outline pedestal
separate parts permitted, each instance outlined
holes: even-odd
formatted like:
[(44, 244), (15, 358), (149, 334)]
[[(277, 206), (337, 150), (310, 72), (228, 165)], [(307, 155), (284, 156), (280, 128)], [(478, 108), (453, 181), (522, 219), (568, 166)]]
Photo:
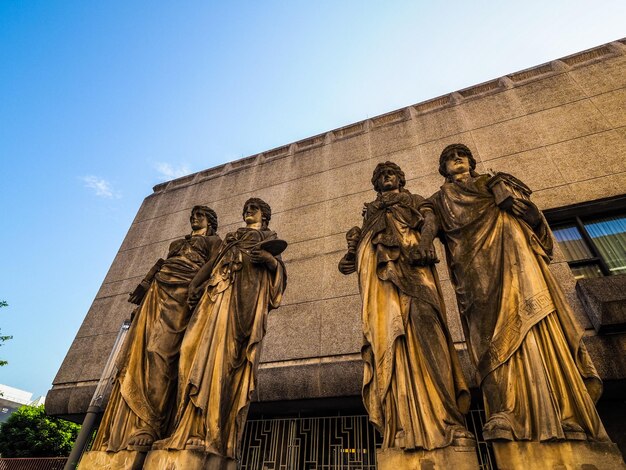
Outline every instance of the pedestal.
[(626, 466), (620, 452), (614, 443), (604, 443), (580, 441), (548, 442), (543, 443), (539, 442), (520, 441), (516, 442), (493, 442), (493, 447), (498, 470), (531, 469), (540, 468), (553, 470), (626, 470)]
[(221, 457), (216, 455), (194, 450), (151, 450), (147, 456), (143, 468), (145, 470), (237, 470), (237, 463), (235, 460)]
[(78, 465), (78, 470), (141, 470), (146, 454), (142, 452), (132, 451), (107, 452), (105, 451), (89, 451), (84, 454)]
[(404, 451), (400, 449), (395, 449), (377, 450), (377, 470), (384, 470), (478, 470), (479, 466), (475, 446), (449, 446), (444, 448), (429, 451), (423, 450)]

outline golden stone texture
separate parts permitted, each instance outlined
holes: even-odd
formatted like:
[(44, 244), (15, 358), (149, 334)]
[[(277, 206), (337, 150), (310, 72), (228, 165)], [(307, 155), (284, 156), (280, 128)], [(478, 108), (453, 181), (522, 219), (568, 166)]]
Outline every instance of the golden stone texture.
[[(159, 260), (130, 295), (129, 302), (139, 305), (135, 313), (124, 349), (118, 359), (118, 371), (110, 398), (92, 448), (98, 456), (98, 462), (104, 461), (107, 454), (114, 463), (122, 457), (115, 455), (121, 451), (144, 452), (148, 450), (155, 439), (159, 439), (171, 424), (170, 410), (175, 401), (177, 359), (182, 338), (191, 314), (188, 304), (188, 291), (195, 275), (202, 266), (216, 256), (221, 239), (214, 235), (217, 225), (217, 216), (213, 210), (205, 206), (194, 206), (189, 219), (192, 230), (191, 235), (171, 243), (166, 260)], [(100, 467), (89, 465), (91, 451), (80, 465), (84, 469)]]
[(546, 442), (542, 443), (521, 441), (523, 442), (494, 442), (493, 446), (496, 459), (499, 470), (537, 469), (554, 470), (625, 470), (626, 466), (616, 445), (612, 443), (586, 442), (571, 441), (567, 442)]
[[(268, 310), (279, 306), (286, 283), (285, 269), (279, 255), (287, 245), (268, 229), (272, 208), (257, 197), (245, 202), (243, 213), (246, 227), (228, 234), (223, 242), (217, 237), (205, 237), (208, 221), (204, 216), (203, 232), (197, 236), (195, 222), (199, 217), (197, 207), (192, 212), (193, 235), (173, 243), (167, 260), (159, 262), (131, 295), (131, 301), (140, 305), (132, 324), (125, 352), (120, 360), (120, 371), (91, 452), (81, 462), (81, 469), (121, 466), (128, 467), (128, 460), (120, 461), (129, 451), (147, 452), (152, 448), (159, 451), (148, 460), (154, 468), (231, 468), (236, 457), (251, 396), (255, 389), (260, 347), (265, 331)], [(176, 458), (166, 454), (175, 452)], [(133, 459), (131, 469), (137, 465)]]
[(78, 468), (81, 470), (91, 469), (106, 470), (142, 470), (146, 454), (142, 452), (124, 450), (115, 453), (103, 451), (92, 451), (85, 453), (81, 460)]
[[(487, 440), (582, 440), (609, 441), (594, 405), (601, 393), (602, 384), (582, 340), (582, 331), (575, 322), (574, 315), (548, 266), (552, 253), (552, 237), (548, 226), (540, 212), (528, 199), (530, 192), (524, 184), (509, 175), (499, 174), (494, 177), (477, 174), (474, 170), (476, 163), (469, 148), (462, 144), (453, 144), (444, 149), (440, 158), (440, 171), (447, 181), (432, 198), (445, 238), (449, 262), (471, 357), (478, 371), (488, 420), (483, 429), (483, 437)], [(502, 185), (509, 196), (498, 204), (496, 188)]]
[(362, 324), (365, 342), (362, 352), (365, 369), (363, 383), (363, 400), (371, 421), (383, 435), (382, 449), (396, 448), (406, 450), (423, 449), (428, 450), (458, 446), (461, 441), (475, 443), (471, 434), (465, 429), (463, 414), (469, 407), (469, 393), (447, 325), (441, 291), (433, 265), (436, 259), (432, 241), (437, 229), (432, 206), (422, 197), (404, 190), (405, 175), (397, 164), (387, 161), (376, 166), (371, 180), (377, 193), (376, 200), (365, 205), (362, 228), (354, 227), (347, 233), (348, 251), (339, 264), (339, 270), (344, 274), (358, 273), (362, 302)]
[[(384, 450), (377, 450), (377, 470), (478, 470), (479, 466), (475, 446), (450, 446), (444, 448), (428, 451), (422, 450), (404, 451), (392, 448)], [(534, 467), (525, 467), (529, 469)]]
[[(246, 226), (226, 235), (215, 261), (202, 267), (194, 280), (194, 284), (205, 286), (182, 342), (178, 367), (178, 397), (175, 422), (171, 432), (165, 438), (154, 443), (153, 450), (164, 451), (191, 451), (233, 461), (240, 455), (239, 447), (247, 415), (250, 399), (256, 388), (259, 357), (269, 310), (279, 307), (286, 284), (286, 270), (279, 256), (286, 246), (268, 226), (271, 216), (271, 207), (259, 198), (251, 198), (244, 204), (243, 215)], [(198, 463), (195, 453), (175, 453), (196, 463), (192, 465), (209, 465), (203, 456)], [(182, 463), (172, 468), (187, 468)]]
[(143, 466), (143, 470), (237, 470), (237, 461), (230, 459), (198, 451), (184, 450), (171, 450), (167, 451), (163, 450), (154, 450), (149, 452)]

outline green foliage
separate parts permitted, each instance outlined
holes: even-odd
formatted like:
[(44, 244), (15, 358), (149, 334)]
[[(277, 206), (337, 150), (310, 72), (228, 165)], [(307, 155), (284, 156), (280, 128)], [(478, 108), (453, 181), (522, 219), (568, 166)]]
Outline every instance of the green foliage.
[[(12, 336), (2, 335), (0, 335), (0, 345), (1, 347), (2, 343), (12, 338)], [(3, 300), (0, 300), (0, 308), (9, 306), (7, 302)], [(3, 366), (7, 364), (7, 361), (0, 360), (0, 366)]]
[(43, 457), (68, 456), (81, 427), (74, 423), (57, 418), (49, 417), (45, 414), (44, 405), (36, 406), (25, 405), (21, 407), (10, 416), (7, 421), (0, 426), (0, 455), (5, 458), (18, 457)]

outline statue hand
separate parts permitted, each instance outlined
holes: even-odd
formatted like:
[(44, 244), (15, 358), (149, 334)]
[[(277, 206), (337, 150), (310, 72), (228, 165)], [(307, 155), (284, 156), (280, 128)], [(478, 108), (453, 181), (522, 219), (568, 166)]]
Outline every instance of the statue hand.
[(278, 263), (276, 259), (272, 254), (265, 250), (259, 249), (257, 248), (250, 251), (250, 257), (252, 262), (258, 264), (265, 263), (270, 269), (275, 270)]
[(134, 304), (139, 305), (142, 301), (146, 293), (150, 287), (148, 283), (144, 280), (136, 287), (134, 291), (129, 294), (129, 299), (128, 301)]
[(511, 213), (527, 222), (533, 228), (538, 226), (541, 221), (541, 217), (539, 209), (531, 202), (523, 199), (518, 198), (514, 198), (510, 210)]
[(346, 233), (346, 239), (349, 250), (354, 252), (357, 248), (359, 241), (361, 237), (361, 228), (354, 226)]
[(356, 262), (353, 256), (349, 256), (349, 253), (346, 253), (339, 262), (338, 268), (341, 273), (345, 275), (348, 275), (356, 272)]
[(423, 266), (432, 265), (439, 262), (434, 247), (432, 243), (428, 244), (420, 244), (410, 253), (410, 260), (411, 264)]
[(190, 286), (188, 291), (187, 302), (190, 311), (193, 311), (201, 298), (204, 290), (202, 287), (196, 287)]

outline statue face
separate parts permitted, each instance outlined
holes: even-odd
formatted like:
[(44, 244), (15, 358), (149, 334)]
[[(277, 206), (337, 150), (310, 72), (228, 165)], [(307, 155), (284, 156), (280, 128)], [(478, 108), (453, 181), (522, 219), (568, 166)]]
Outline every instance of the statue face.
[(260, 207), (255, 203), (249, 203), (244, 210), (244, 220), (247, 225), (251, 225), (255, 224), (262, 225), (262, 213)]
[(448, 157), (445, 163), (446, 172), (450, 176), (461, 174), (470, 173), (470, 163), (468, 157), (455, 151), (453, 155)]
[(399, 189), (399, 180), (398, 176), (393, 169), (389, 168), (384, 168), (381, 172), (379, 176), (378, 185), (382, 192), (385, 192)]
[(205, 230), (209, 228), (209, 223), (208, 219), (204, 213), (198, 211), (194, 211), (190, 218), (191, 226), (193, 231)]

